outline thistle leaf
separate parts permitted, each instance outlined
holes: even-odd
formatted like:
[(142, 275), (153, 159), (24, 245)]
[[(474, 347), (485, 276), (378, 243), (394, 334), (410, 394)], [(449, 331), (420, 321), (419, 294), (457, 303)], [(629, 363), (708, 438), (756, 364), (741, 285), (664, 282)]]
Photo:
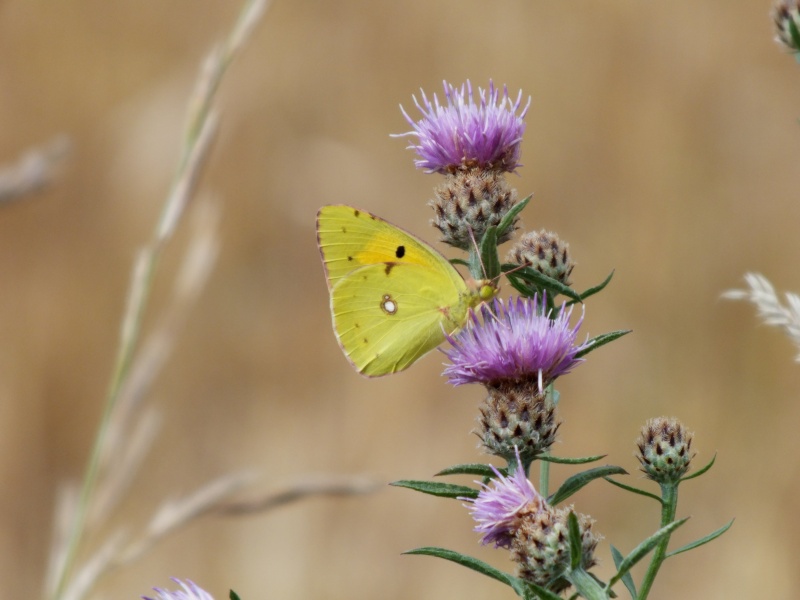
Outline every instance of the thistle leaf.
[(703, 545), (719, 537), (727, 531), (732, 525), (735, 519), (733, 519), (722, 527), (706, 536), (679, 548), (666, 554), (666, 559), (676, 555), (693, 549)]
[(440, 497), (455, 498), (465, 497), (466, 498), (476, 498), (478, 495), (478, 490), (465, 486), (429, 481), (405, 480), (401, 480), (390, 483), (391, 486), (401, 487)]
[[(474, 475), (483, 477), (494, 478), (496, 476), (491, 466), (487, 464), (477, 463), (470, 463), (466, 464), (461, 464), (448, 467), (436, 473), (435, 476), (456, 475), (461, 474)], [(507, 475), (507, 468), (496, 468), (502, 475)]]
[(574, 475), (568, 478), (548, 499), (548, 503), (552, 505), (556, 505), (564, 501), (593, 480), (600, 478), (604, 478), (610, 475), (619, 474), (627, 474), (627, 471), (617, 466), (608, 465), (601, 467), (597, 467)]
[(589, 340), (586, 346), (575, 355), (576, 358), (581, 358), (600, 347), (613, 341), (631, 332), (633, 330), (618, 330), (615, 331), (599, 335)]

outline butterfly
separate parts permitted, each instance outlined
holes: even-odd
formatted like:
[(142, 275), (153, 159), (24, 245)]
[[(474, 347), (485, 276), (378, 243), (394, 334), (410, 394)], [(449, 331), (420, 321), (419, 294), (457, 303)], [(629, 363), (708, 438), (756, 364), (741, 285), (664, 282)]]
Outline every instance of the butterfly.
[(317, 215), (317, 237), (328, 284), (333, 327), (341, 348), (355, 369), (365, 376), (374, 377), (402, 371), (464, 326), (472, 308), (492, 298), (496, 292), (495, 287), (484, 281), (471, 287), (448, 260), (435, 249), (406, 231), (368, 212), (347, 205), (328, 205), (321, 208)]

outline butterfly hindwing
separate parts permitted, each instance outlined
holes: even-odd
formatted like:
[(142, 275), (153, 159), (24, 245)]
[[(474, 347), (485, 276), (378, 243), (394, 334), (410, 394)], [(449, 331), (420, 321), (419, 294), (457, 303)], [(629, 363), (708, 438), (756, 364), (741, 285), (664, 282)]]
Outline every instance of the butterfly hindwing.
[(334, 328), (343, 351), (358, 371), (367, 376), (379, 376), (403, 370), (443, 341), (446, 333), (451, 333), (461, 327), (466, 320), (469, 307), (475, 305), (477, 296), (447, 259), (433, 248), (407, 232), (365, 211), (342, 205), (321, 207), (317, 219), (317, 234), (331, 297), (331, 310)]
[(416, 264), (388, 264), (363, 266), (338, 282), (331, 291), (331, 305), (334, 327), (343, 350), (358, 371), (368, 376), (376, 376), (403, 370), (445, 340), (445, 334), (459, 328), (466, 316), (466, 298), (455, 288), (441, 288), (441, 279), (436, 272)]

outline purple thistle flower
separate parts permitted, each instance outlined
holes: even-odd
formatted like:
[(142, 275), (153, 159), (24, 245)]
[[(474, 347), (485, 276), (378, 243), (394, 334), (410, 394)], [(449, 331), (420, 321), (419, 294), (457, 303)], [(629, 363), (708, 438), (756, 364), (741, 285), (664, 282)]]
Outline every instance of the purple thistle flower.
[(473, 499), (463, 498), (470, 502), (469, 508), (472, 516), (478, 525), (473, 530), (482, 534), (481, 545), (493, 543), (495, 547), (510, 547), (522, 517), (542, 510), (546, 505), (544, 498), (539, 494), (525, 475), (517, 450), (517, 464), (514, 473), (508, 477), (504, 476), (492, 465), (492, 469), (496, 476), (489, 485), (481, 483), (482, 488), (477, 498)]
[(154, 588), (158, 595), (156, 598), (152, 598), (143, 596), (142, 600), (214, 600), (213, 597), (190, 580), (182, 581), (176, 578), (171, 578), (174, 582), (180, 585), (183, 589), (172, 592), (159, 588)]
[(475, 383), (489, 384), (504, 381), (538, 380), (540, 391), (558, 377), (566, 373), (583, 360), (575, 357), (586, 345), (575, 346), (575, 340), (583, 319), (583, 315), (573, 328), (569, 323), (573, 308), (561, 311), (555, 319), (550, 319), (548, 314), (541, 314), (546, 300), (531, 299), (527, 298), (510, 299), (506, 305), (500, 299), (495, 299), (490, 310), (485, 304), (482, 308), (482, 321), (473, 313), (466, 327), (454, 336), (448, 336), (451, 347), (443, 350), (451, 362), (443, 371), (452, 385)]
[(479, 103), (474, 100), (472, 85), (469, 81), (459, 89), (443, 81), (446, 105), (441, 105), (435, 93), (432, 103), (421, 89), (422, 104), (412, 95), (415, 104), (424, 117), (416, 123), (401, 106), (401, 111), (414, 130), (396, 136), (417, 136), (417, 142), (407, 147), (415, 150), (419, 158), (415, 162), (416, 166), (429, 172), (449, 173), (463, 167), (477, 167), (512, 172), (519, 166), (520, 144), (525, 128), (524, 118), (530, 105), (530, 98), (520, 114), (516, 114), (521, 105), (522, 95), (521, 89), (516, 100), (512, 101), (505, 86), (502, 93), (490, 82), (488, 90), (478, 88)]

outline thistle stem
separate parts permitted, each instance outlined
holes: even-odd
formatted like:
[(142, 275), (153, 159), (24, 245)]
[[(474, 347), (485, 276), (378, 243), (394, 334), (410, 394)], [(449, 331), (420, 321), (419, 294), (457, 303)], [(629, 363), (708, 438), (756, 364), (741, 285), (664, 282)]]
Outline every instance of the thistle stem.
[[(666, 535), (656, 547), (653, 557), (646, 573), (636, 600), (645, 600), (650, 592), (656, 576), (660, 568), (666, 557), (670, 536)], [(661, 528), (674, 522), (678, 499), (678, 483), (672, 483), (670, 484), (661, 484), (662, 500), (662, 505)]]

